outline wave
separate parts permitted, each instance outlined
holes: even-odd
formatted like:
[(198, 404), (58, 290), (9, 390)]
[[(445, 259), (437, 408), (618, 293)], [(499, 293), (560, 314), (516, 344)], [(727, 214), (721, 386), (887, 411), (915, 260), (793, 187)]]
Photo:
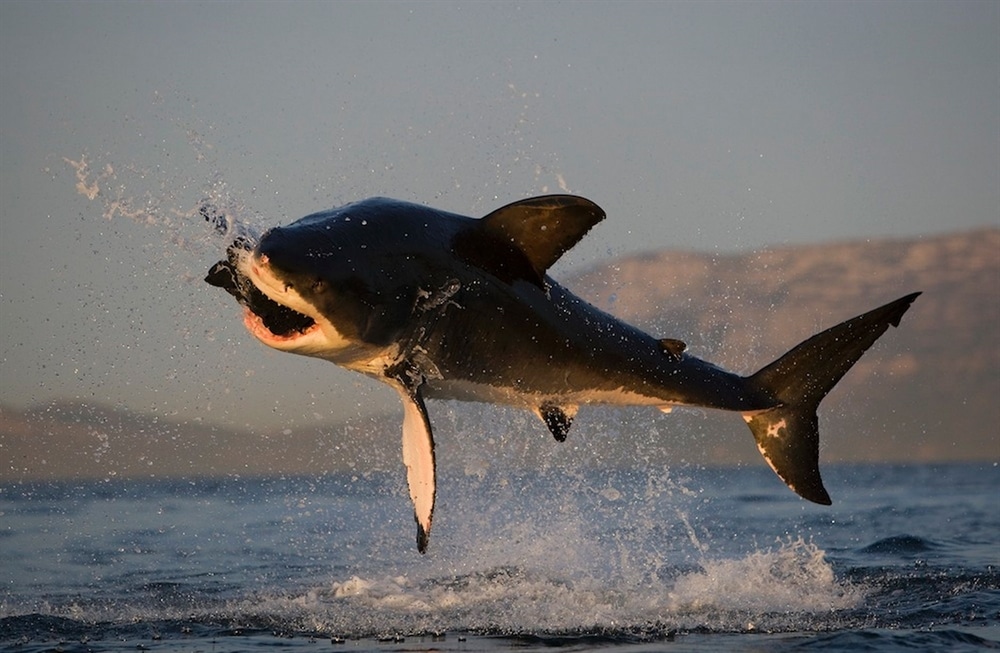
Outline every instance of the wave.
[(927, 539), (916, 536), (903, 534), (882, 539), (860, 549), (860, 553), (869, 554), (904, 556), (925, 553), (939, 548), (936, 544)]

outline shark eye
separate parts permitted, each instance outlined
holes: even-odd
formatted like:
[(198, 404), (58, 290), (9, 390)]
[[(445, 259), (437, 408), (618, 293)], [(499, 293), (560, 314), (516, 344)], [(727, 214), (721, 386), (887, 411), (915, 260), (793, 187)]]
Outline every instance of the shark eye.
[(326, 284), (324, 280), (320, 279), (316, 279), (312, 284), (311, 289), (312, 291), (317, 293), (323, 291)]

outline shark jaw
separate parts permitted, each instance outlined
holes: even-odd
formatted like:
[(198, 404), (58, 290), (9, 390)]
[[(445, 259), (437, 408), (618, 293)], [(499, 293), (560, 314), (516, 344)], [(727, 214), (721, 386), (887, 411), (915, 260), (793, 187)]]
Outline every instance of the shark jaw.
[[(227, 258), (214, 264), (204, 280), (209, 284), (221, 288), (234, 297), (243, 308), (243, 322), (250, 334), (267, 346), (281, 351), (324, 359), (349, 369), (381, 378), (386, 367), (398, 359), (398, 346), (377, 346), (345, 335), (327, 315), (303, 295), (303, 289), (312, 295), (321, 296), (328, 281), (318, 278), (311, 281), (291, 280), (292, 276), (276, 266), (248, 240), (238, 240), (227, 249)], [(297, 288), (296, 283), (310, 283), (309, 288)]]
[(297, 292), (293, 285), (282, 281), (272, 269), (266, 256), (246, 251), (236, 262), (236, 268), (239, 275), (247, 279), (262, 296), (257, 301), (244, 305), (243, 321), (248, 331), (265, 345), (281, 351), (324, 358), (336, 358), (330, 355), (350, 345), (328, 320)]

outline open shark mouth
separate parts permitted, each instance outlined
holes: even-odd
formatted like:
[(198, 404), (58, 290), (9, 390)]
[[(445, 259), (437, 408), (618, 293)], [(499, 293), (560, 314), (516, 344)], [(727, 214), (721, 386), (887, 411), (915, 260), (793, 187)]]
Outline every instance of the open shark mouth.
[(254, 315), (262, 326), (274, 336), (281, 339), (292, 339), (309, 331), (316, 326), (315, 319), (293, 310), (270, 299), (247, 277), (239, 272), (236, 263), (239, 253), (230, 247), (228, 260), (217, 262), (208, 272), (205, 281), (211, 285), (222, 288), (234, 297)]
[(253, 282), (249, 277), (240, 272), (240, 262), (253, 251), (258, 236), (244, 225), (235, 223), (225, 212), (206, 202), (198, 211), (219, 235), (235, 234), (235, 238), (227, 248), (227, 259), (217, 262), (208, 272), (205, 281), (211, 285), (224, 289), (249, 311), (246, 320), (251, 332), (275, 340), (292, 340), (316, 327), (316, 322), (310, 317), (271, 300)]

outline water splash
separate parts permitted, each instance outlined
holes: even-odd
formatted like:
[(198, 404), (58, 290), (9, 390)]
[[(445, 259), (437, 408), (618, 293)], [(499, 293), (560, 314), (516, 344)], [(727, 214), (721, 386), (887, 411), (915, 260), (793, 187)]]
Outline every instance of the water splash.
[(192, 168), (182, 172), (171, 172), (159, 166), (148, 168), (132, 164), (115, 164), (108, 158), (96, 162), (86, 153), (73, 157), (63, 156), (62, 161), (74, 171), (76, 193), (101, 206), (101, 215), (106, 220), (124, 219), (134, 224), (159, 230), (167, 244), (188, 252), (203, 254), (221, 249), (236, 236), (260, 231), (265, 221), (233, 192), (212, 153), (213, 147), (199, 132), (189, 129), (185, 131), (185, 143)]
[(864, 591), (848, 582), (838, 580), (823, 550), (813, 543), (800, 538), (782, 543), (776, 548), (753, 552), (742, 558), (703, 561), (701, 571), (683, 576), (674, 585), (670, 593), (670, 607), (677, 612), (716, 610), (728, 613), (746, 613), (751, 614), (824, 612), (847, 609), (858, 605), (864, 596)]
[(302, 630), (337, 633), (351, 637), (380, 637), (393, 633), (409, 634), (457, 631), (508, 635), (521, 634), (646, 633), (664, 635), (670, 631), (702, 629), (717, 632), (796, 629), (812, 614), (826, 615), (858, 606), (865, 596), (861, 589), (837, 580), (821, 549), (800, 539), (739, 558), (703, 562), (701, 569), (676, 573), (676, 578), (637, 586), (621, 579), (544, 572), (529, 565), (488, 567), (469, 573), (427, 577), (409, 574), (374, 577), (353, 575), (292, 595), (255, 597), (229, 607), (239, 614), (268, 614), (281, 621), (297, 623)]

